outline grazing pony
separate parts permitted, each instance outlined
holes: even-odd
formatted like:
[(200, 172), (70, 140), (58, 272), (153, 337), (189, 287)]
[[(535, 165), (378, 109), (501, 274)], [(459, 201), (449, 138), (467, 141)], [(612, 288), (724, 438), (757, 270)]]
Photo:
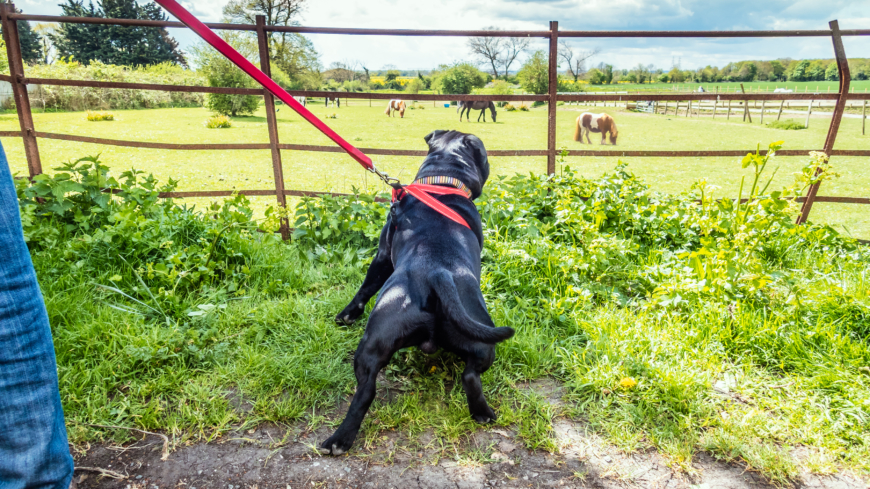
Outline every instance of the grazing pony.
[(600, 132), (602, 137), (601, 144), (605, 144), (605, 134), (610, 132), (610, 142), (615, 146), (617, 141), (618, 131), (614, 119), (606, 113), (596, 114), (586, 112), (581, 114), (576, 120), (574, 135), (574, 140), (583, 143), (582, 139), (584, 134), (588, 143), (592, 144), (588, 134), (591, 132), (596, 133)]
[(389, 101), (385, 114), (392, 117), (394, 112), (399, 112), (402, 119), (406, 108), (406, 103), (402, 100), (395, 99)]
[(480, 110), (481, 112), (477, 119), (479, 123), (482, 115), (483, 117), (483, 121), (486, 122), (485, 113), (486, 108), (490, 110), (493, 122), (496, 122), (496, 111), (495, 104), (491, 101), (459, 101), (460, 117), (460, 123), (464, 112), (466, 115), (466, 119), (468, 122), (471, 110)]
[(340, 98), (336, 96), (325, 96), (325, 106), (328, 107), (331, 100), (333, 103), (333, 107), (337, 107), (340, 108)]

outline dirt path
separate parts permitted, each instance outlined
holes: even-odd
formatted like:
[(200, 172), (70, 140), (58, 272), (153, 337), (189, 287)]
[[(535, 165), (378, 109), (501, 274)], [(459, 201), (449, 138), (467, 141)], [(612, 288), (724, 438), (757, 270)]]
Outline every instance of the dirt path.
[[(626, 455), (611, 449), (595, 435), (587, 434), (583, 424), (560, 419), (554, 426), (561, 448), (558, 454), (525, 450), (512, 431), (498, 429), (480, 430), (470, 438), (466, 452), (480, 454), (453, 459), (438, 448), (442, 445), (428, 432), (411, 440), (399, 435), (383, 437), (376, 446), (355, 447), (349, 456), (325, 459), (310, 448), (326, 436), (326, 429), (313, 432), (291, 431), (272, 425), (228, 435), (219, 442), (182, 447), (172, 452), (167, 461), (161, 461), (162, 439), (151, 436), (129, 447), (96, 446), (77, 459), (77, 466), (107, 469), (125, 475), (125, 480), (115, 480), (100, 476), (95, 472), (76, 471), (76, 480), (85, 475), (78, 488), (158, 489), (165, 488), (277, 489), (318, 487), (339, 488), (517, 488), (536, 487), (609, 488), (640, 487), (646, 488), (729, 489), (772, 487), (759, 476), (743, 466), (718, 462), (705, 455), (696, 456), (693, 475), (674, 472), (656, 452)], [(867, 489), (867, 484), (846, 475), (822, 477), (805, 474), (795, 486), (808, 488)]]

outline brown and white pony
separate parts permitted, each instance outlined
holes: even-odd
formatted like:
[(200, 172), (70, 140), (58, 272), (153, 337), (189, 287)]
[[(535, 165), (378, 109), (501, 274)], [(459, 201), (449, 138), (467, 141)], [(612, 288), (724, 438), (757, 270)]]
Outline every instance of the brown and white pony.
[(402, 100), (395, 99), (389, 101), (385, 114), (392, 117), (394, 111), (399, 112), (402, 119), (406, 108), (405, 102)]
[(618, 131), (616, 125), (612, 117), (606, 113), (597, 114), (585, 112), (581, 114), (576, 120), (574, 135), (574, 140), (583, 143), (582, 139), (585, 133), (587, 143), (592, 144), (588, 133), (601, 133), (601, 145), (605, 144), (605, 134), (610, 132), (610, 142), (615, 146), (617, 141)]
[(328, 107), (330, 102), (333, 102), (333, 107), (337, 107), (340, 108), (340, 98), (336, 96), (326, 96), (324, 97), (325, 101), (325, 106)]

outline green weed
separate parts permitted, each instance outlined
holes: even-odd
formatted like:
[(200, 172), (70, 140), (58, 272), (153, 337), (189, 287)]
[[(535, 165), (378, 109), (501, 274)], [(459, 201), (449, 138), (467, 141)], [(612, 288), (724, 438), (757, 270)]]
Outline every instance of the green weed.
[[(581, 418), (624, 452), (656, 448), (676, 467), (688, 471), (698, 450), (743, 463), (777, 483), (785, 484), (804, 468), (827, 474), (836, 467), (870, 471), (870, 374), (870, 289), (866, 280), (870, 252), (825, 225), (794, 225), (795, 197), (813, 183), (837, 176), (822, 154), (809, 157), (786, 186), (771, 184), (778, 142), (765, 157), (758, 150), (741, 160), (749, 176), (725, 201), (703, 180), (677, 196), (655, 192), (624, 165), (596, 179), (584, 179), (565, 167), (554, 177), (532, 175), (495, 178), (478, 204), (486, 232), (481, 287), (495, 323), (516, 328), (516, 337), (498, 346), (498, 360), (483, 377), (484, 392), (500, 416), (497, 425), (515, 430), (528, 449), (556, 451), (553, 421), (561, 415)], [(331, 319), (356, 292), (389, 207), (369, 193), (301, 200), (288, 212), (295, 230), (290, 243), (271, 235), (286, 212), (270, 208), (264, 219), (254, 219), (250, 201), (239, 195), (198, 209), (158, 196), (176, 186), (132, 170), (115, 175), (95, 157), (60, 165), (53, 174), (17, 181), (25, 233), (43, 289), (56, 343), (61, 391), (73, 443), (110, 438), (122, 441), (130, 434), (90, 429), (87, 424), (124, 425), (166, 431), (181, 440), (214, 439), (234, 428), (265, 422), (306, 422), (311, 427), (336, 424), (336, 406), (354, 391), (352, 356), (363, 329), (337, 327)], [(443, 455), (474, 465), (486, 460), (485, 450), (468, 446), (469, 435), (479, 428), (469, 417), (461, 382), (462, 363), (448, 352), (427, 356), (414, 349), (399, 351), (384, 372), (388, 384), (367, 417), (360, 436), (360, 446), (371, 446), (392, 430), (412, 437), (431, 431)], [(548, 397), (529, 387), (544, 378), (561, 386)], [(816, 455), (805, 462), (790, 454), (799, 445)]]
[(807, 128), (805, 125), (797, 121), (792, 120), (788, 120), (784, 121), (777, 120), (766, 124), (767, 127), (772, 129), (791, 130), (802, 130)]

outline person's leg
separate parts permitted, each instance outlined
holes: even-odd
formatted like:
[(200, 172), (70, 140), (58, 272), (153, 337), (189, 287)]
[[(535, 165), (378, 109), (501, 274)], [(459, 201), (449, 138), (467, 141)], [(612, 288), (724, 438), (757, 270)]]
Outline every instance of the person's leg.
[(62, 407), (59, 392), (55, 356), (47, 314), (28, 249), (24, 241), (16, 193), (4, 151), (0, 145), (0, 489), (40, 488), (49, 489), (68, 489), (73, 475), (73, 461), (69, 451)]

